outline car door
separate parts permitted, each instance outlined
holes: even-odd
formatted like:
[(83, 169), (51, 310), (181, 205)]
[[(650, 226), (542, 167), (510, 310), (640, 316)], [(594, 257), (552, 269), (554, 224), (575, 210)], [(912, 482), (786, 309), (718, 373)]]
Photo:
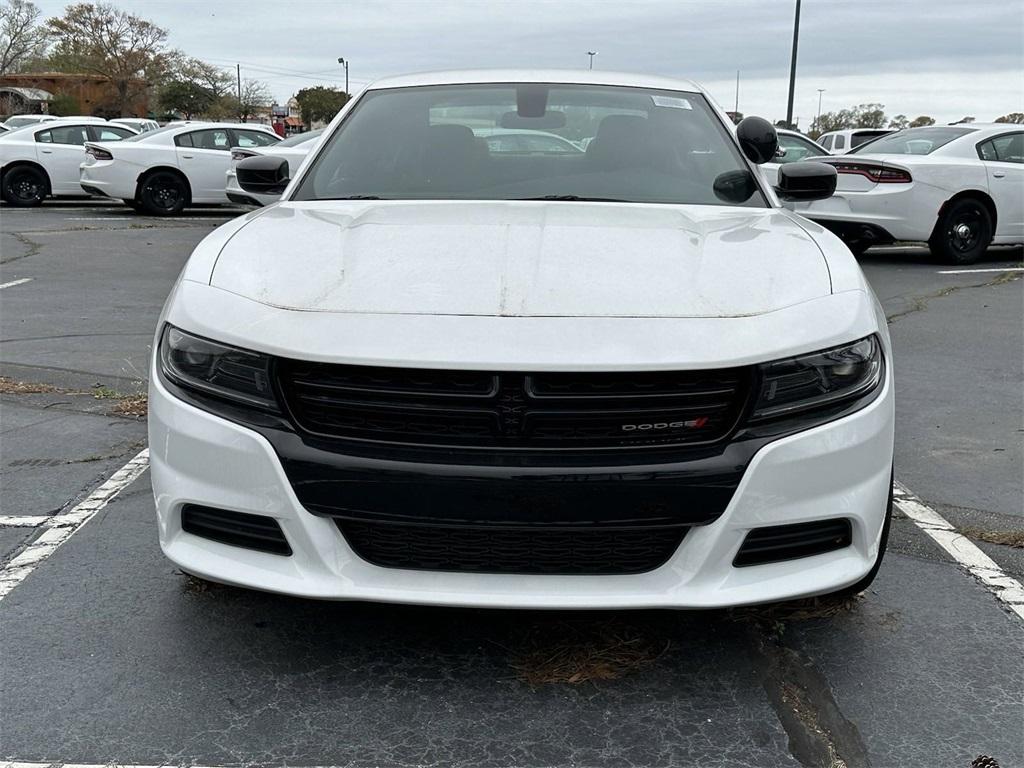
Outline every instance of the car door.
[(189, 181), (193, 203), (224, 203), (228, 202), (224, 189), (224, 179), (230, 164), (231, 137), (227, 128), (208, 128), (178, 135), (175, 140), (178, 165)]
[(1024, 131), (1011, 131), (986, 140), (978, 145), (978, 154), (986, 168), (990, 193), (996, 205), (997, 219), (995, 236), (1018, 242), (1024, 240)]
[(62, 125), (35, 132), (37, 158), (49, 176), (52, 195), (83, 195), (84, 193), (79, 183), (79, 166), (85, 160), (84, 145), (89, 138), (88, 125)]

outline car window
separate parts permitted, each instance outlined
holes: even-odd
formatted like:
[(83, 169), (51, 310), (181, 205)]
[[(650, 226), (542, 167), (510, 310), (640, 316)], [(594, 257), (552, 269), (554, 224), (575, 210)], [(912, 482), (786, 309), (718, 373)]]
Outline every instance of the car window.
[(277, 137), (261, 131), (241, 130), (233, 130), (235, 137), (234, 146), (245, 148), (260, 147), (275, 145), (278, 143)]
[(851, 148), (855, 148), (882, 136), (886, 135), (892, 131), (880, 130), (867, 130), (865, 131), (858, 131), (851, 134), (851, 139), (850, 144)]
[(988, 161), (996, 161), (1018, 163), (1024, 163), (1024, 132), (1006, 134), (993, 138), (978, 145), (978, 152), (981, 159)]
[(36, 141), (42, 143), (49, 143), (69, 145), (76, 145), (83, 146), (88, 139), (88, 130), (86, 126), (76, 126), (61, 126), (49, 129), (36, 134)]
[(319, 129), (293, 135), (277, 143), (275, 146), (280, 147), (290, 147), (300, 145), (315, 140), (323, 133), (324, 129)]
[(175, 142), (178, 146), (212, 150), (230, 151), (231, 145), (227, 129), (207, 129), (187, 133), (175, 137)]
[(936, 126), (907, 129), (879, 137), (851, 151), (851, 153), (927, 155), (955, 139), (970, 133), (973, 129), (954, 126)]
[(845, 149), (845, 135), (841, 134), (837, 134), (834, 138), (834, 145), (836, 149)]
[(113, 126), (95, 126), (90, 129), (95, 141), (117, 141), (135, 135), (135, 133), (126, 129)]
[(808, 157), (820, 155), (820, 151), (813, 143), (806, 139), (788, 134), (778, 134), (779, 145), (786, 150), (785, 155), (776, 157), (775, 161), (781, 164), (796, 162), (804, 160)]
[(507, 134), (503, 135), (497, 135), (486, 137), (486, 141), (489, 152), (519, 152), (523, 151), (522, 146), (517, 136), (513, 134)]
[[(370, 90), (355, 104), (300, 180), (293, 199), (308, 200), (371, 196), (387, 199), (448, 199), (515, 200), (556, 197), (565, 200), (596, 198), (632, 202), (732, 205), (716, 181), (724, 173), (750, 173), (730, 132), (700, 93), (604, 85), (520, 83), (423, 86)], [(520, 141), (534, 141), (539, 150), (505, 151), (507, 131)], [(761, 207), (768, 205), (755, 180), (744, 204)], [(592, 136), (584, 151), (574, 143)]]

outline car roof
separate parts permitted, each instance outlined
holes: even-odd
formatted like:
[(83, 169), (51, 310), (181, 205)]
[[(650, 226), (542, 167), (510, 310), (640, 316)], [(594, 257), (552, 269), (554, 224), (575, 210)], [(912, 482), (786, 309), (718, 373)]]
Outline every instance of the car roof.
[(705, 93), (704, 89), (691, 81), (644, 74), (628, 73), (599, 70), (543, 69), (481, 69), (477, 70), (456, 70), (416, 73), (383, 78), (371, 83), (366, 90), (375, 90), (434, 85), (484, 84), (491, 83), (543, 83), (609, 85)]

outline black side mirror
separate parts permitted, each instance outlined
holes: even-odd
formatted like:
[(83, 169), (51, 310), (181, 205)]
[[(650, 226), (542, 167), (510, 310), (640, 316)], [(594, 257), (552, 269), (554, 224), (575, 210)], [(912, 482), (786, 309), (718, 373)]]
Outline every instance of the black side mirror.
[(721, 200), (728, 203), (739, 205), (747, 201), (757, 190), (757, 185), (751, 172), (747, 170), (736, 170), (725, 172), (716, 177), (713, 183), (713, 193)]
[(827, 163), (807, 161), (784, 164), (779, 167), (778, 184), (774, 189), (782, 201), (809, 201), (825, 199), (834, 195), (837, 183), (837, 172), (835, 167)]
[(773, 160), (779, 147), (776, 129), (770, 122), (762, 118), (751, 116), (740, 121), (736, 128), (737, 137), (744, 155), (752, 162), (756, 164), (762, 164)]
[(262, 194), (282, 194), (289, 183), (289, 168), (287, 159), (265, 155), (258, 155), (241, 160), (235, 167), (238, 184), (244, 191)]

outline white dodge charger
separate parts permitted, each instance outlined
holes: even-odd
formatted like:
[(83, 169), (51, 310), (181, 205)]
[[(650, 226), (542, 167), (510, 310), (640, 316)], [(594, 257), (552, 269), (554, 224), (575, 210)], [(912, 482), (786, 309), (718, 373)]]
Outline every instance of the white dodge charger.
[(959, 124), (908, 129), (873, 140), (840, 157), (818, 158), (838, 169), (838, 191), (830, 199), (794, 205), (799, 212), (840, 235), (857, 254), (870, 247), (898, 241), (927, 242), (934, 256), (952, 264), (969, 264), (977, 260), (991, 244), (1024, 244), (1024, 127), (1012, 124)]
[(226, 174), (225, 185), (225, 192), (228, 199), (235, 203), (259, 207), (276, 202), (281, 195), (256, 192), (244, 192), (238, 184), (235, 169), (236, 163), (248, 157), (264, 154), (286, 159), (288, 163), (289, 175), (293, 175), (316, 144), (325, 129), (317, 129), (289, 137), (272, 146), (262, 148), (256, 147), (233, 147), (231, 151), (231, 165)]
[(88, 140), (116, 142), (136, 135), (136, 130), (126, 127), (93, 120), (59, 120), (37, 121), (0, 135), (0, 190), (5, 201), (10, 205), (24, 207), (38, 206), (47, 196), (88, 196), (79, 184), (79, 166), (85, 157), (84, 146)]
[(91, 141), (86, 143), (86, 156), (80, 166), (79, 188), (90, 194), (120, 199), (133, 208), (157, 216), (178, 214), (188, 206), (207, 204), (225, 204), (229, 202), (224, 189), (225, 174), (230, 164), (231, 146), (266, 147), (277, 143), (281, 138), (268, 126), (255, 124), (215, 123), (183, 123), (147, 132), (119, 145)]
[[(776, 192), (754, 165), (773, 158), (779, 143), (770, 122), (749, 117), (734, 129), (727, 115), (693, 83), (640, 75), (533, 70), (441, 73), (393, 78), (373, 84), (339, 114), (293, 180), (284, 159), (258, 155), (237, 163), (239, 187), (250, 192), (283, 194), (280, 202), (226, 223), (197, 246), (159, 317), (150, 381), (149, 444), (161, 548), (183, 571), (211, 580), (300, 596), (455, 605), (546, 608), (727, 606), (862, 589), (874, 577), (883, 556), (889, 527), (894, 420), (893, 365), (885, 317), (849, 250), (833, 234), (781, 207), (780, 199), (821, 199), (835, 189), (835, 169), (819, 163), (783, 164)], [(584, 152), (493, 152), (484, 136), (497, 128), (590, 140)]]

